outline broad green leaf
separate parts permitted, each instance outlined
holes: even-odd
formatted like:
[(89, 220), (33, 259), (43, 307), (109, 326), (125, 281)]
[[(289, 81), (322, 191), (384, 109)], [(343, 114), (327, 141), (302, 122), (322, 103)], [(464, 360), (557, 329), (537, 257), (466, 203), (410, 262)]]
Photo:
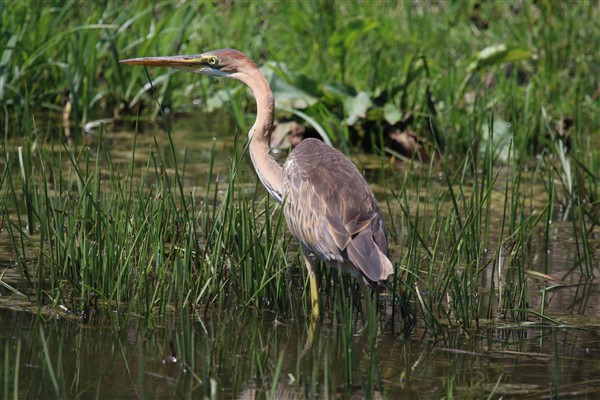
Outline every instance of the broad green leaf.
[(304, 76), (287, 72), (283, 67), (278, 64), (277, 68), (285, 78), (285, 79), (270, 65), (267, 64), (261, 67), (261, 71), (265, 76), (269, 83), (278, 107), (292, 109), (304, 109), (316, 103), (319, 99), (310, 93), (305, 88), (313, 92), (316, 91), (317, 84)]
[(346, 84), (340, 83), (329, 83), (331, 84), (326, 84), (322, 86), (323, 94), (327, 97), (334, 100), (343, 101), (343, 99), (356, 96), (357, 92), (353, 87)]
[(207, 112), (212, 112), (216, 110), (221, 109), (227, 104), (231, 103), (231, 96), (239, 90), (240, 90), (241, 86), (237, 86), (237, 87), (229, 89), (223, 89), (216, 91), (210, 98), (206, 99), (205, 108)]
[(510, 123), (496, 117), (493, 122), (493, 126), (486, 122), (482, 127), (482, 137), (479, 148), (481, 154), (485, 154), (487, 147), (491, 145), (492, 154), (494, 159), (499, 160), (506, 163), (509, 159), (513, 132), (512, 132)]
[(391, 102), (387, 102), (384, 106), (383, 110), (384, 112), (384, 118), (390, 125), (394, 125), (402, 119), (402, 113), (397, 105)]
[(8, 68), (9, 62), (14, 50), (16, 44), (19, 38), (16, 34), (13, 34), (8, 41), (5, 47), (0, 60), (0, 99), (3, 99), (4, 95), (4, 90), (5, 86)]
[(344, 99), (344, 107), (346, 115), (346, 123), (351, 126), (355, 124), (360, 118), (365, 118), (367, 114), (368, 109), (371, 107), (372, 103), (371, 99), (368, 93), (361, 91), (356, 96), (352, 97), (348, 97)]
[(467, 68), (468, 73), (490, 65), (495, 65), (506, 62), (512, 62), (523, 61), (531, 58), (533, 54), (530, 50), (510, 47), (505, 44), (496, 44), (498, 45), (489, 46), (475, 54), (474, 60), (469, 65)]

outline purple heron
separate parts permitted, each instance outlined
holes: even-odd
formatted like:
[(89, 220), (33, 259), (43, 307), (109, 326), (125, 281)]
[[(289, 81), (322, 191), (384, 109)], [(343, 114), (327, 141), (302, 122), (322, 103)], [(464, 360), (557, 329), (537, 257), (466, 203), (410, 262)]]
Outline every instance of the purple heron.
[(300, 242), (309, 277), (312, 313), (313, 317), (319, 316), (318, 290), (315, 270), (318, 260), (353, 275), (370, 287), (384, 286), (394, 267), (388, 258), (388, 245), (383, 218), (373, 193), (362, 175), (351, 161), (339, 151), (317, 139), (305, 139), (293, 150), (282, 167), (270, 154), (270, 140), (274, 119), (274, 98), (268, 83), (253, 61), (239, 51), (231, 49), (222, 49), (195, 55), (138, 58), (120, 61), (126, 64), (159, 67), (170, 67), (205, 75), (237, 79), (249, 87), (256, 100), (257, 108), (256, 121), (248, 133), (250, 157), (257, 174), (263, 185), (276, 201), (283, 204), (283, 210), (287, 224), (293, 236)]

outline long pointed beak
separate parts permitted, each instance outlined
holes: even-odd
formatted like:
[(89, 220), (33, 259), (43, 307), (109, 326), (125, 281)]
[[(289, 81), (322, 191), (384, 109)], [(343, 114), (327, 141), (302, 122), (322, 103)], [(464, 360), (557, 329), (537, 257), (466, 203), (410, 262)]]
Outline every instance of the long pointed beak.
[(211, 60), (215, 60), (215, 57), (209, 53), (194, 55), (164, 56), (156, 57), (135, 58), (123, 60), (119, 61), (124, 64), (154, 67), (169, 67), (205, 75), (220, 77), (234, 77), (230, 72), (223, 71), (218, 67), (212, 67), (209, 65)]
[(205, 59), (200, 55), (187, 55), (183, 56), (172, 56), (150, 57), (128, 59), (119, 61), (122, 63), (132, 65), (138, 65), (154, 67), (167, 67), (191, 70), (196, 70), (202, 67), (202, 63)]

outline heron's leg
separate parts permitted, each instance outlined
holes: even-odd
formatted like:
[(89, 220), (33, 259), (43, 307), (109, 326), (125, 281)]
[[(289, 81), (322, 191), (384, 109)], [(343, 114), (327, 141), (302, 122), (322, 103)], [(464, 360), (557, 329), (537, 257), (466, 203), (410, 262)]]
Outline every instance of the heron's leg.
[(316, 260), (304, 251), (303, 252), (304, 260), (308, 273), (310, 286), (311, 308), (312, 309), (311, 316), (313, 318), (318, 318), (320, 314), (319, 306), (318, 289), (317, 280), (315, 271), (317, 262)]
[(307, 334), (306, 341), (303, 349), (301, 355), (303, 356), (310, 352), (309, 351), (312, 347), (317, 326), (317, 322), (318, 322), (317, 318), (312, 315), (310, 319), (309, 325), (307, 331), (306, 329)]

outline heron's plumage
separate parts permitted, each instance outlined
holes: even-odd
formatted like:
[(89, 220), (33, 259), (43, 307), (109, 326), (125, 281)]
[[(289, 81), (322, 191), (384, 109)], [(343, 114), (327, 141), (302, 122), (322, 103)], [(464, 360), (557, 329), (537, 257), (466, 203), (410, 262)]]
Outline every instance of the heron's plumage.
[(300, 241), (304, 248), (319, 258), (335, 266), (356, 276), (361, 275), (366, 283), (372, 285), (386, 280), (393, 271), (391, 263), (387, 257), (388, 248), (382, 216), (373, 193), (362, 175), (351, 161), (339, 151), (316, 139), (306, 139), (297, 146), (283, 165), (283, 192), (285, 200), (284, 212), (288, 226), (294, 237)]

